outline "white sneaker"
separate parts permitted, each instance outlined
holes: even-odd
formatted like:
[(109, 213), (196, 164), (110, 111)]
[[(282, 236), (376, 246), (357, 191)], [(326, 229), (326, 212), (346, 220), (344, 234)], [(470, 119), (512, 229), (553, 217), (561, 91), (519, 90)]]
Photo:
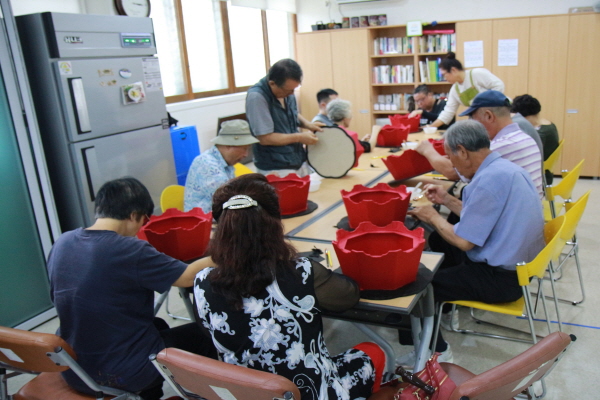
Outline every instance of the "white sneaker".
[(458, 329), (459, 327), (459, 317), (457, 309), (455, 312), (442, 313), (441, 318), (440, 324), (444, 329), (448, 331), (452, 331)]
[[(411, 350), (410, 352), (400, 356), (396, 358), (395, 362), (396, 366), (401, 366), (408, 370), (412, 370), (414, 367), (416, 360), (416, 354), (415, 350)], [(427, 358), (429, 358), (431, 354), (429, 350), (428, 350), (426, 354)]]
[(452, 363), (454, 362), (453, 355), (451, 348), (449, 344), (447, 344), (447, 350), (439, 354), (438, 358), (438, 362), (443, 362)]

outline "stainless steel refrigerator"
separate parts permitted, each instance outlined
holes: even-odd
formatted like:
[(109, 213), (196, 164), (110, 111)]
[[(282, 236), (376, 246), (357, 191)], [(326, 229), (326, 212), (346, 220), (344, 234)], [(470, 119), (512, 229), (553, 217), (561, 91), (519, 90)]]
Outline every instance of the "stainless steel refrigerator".
[(158, 212), (160, 193), (168, 185), (177, 183), (164, 97), (151, 19), (120, 16), (108, 16), (46, 12), (20, 16), (16, 19), (50, 176), (62, 231), (93, 224), (94, 218), (94, 205), (95, 195), (102, 184), (109, 180), (125, 176), (133, 176), (145, 184), (153, 198)]

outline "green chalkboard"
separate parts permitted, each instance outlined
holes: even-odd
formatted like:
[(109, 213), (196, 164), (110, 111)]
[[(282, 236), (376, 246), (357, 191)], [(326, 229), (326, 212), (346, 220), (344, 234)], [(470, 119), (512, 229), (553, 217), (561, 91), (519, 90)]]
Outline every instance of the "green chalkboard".
[(44, 255), (33, 213), (31, 200), (25, 177), (24, 171), (9, 107), (4, 79), (0, 73), (0, 325), (13, 327), (34, 317), (52, 307), (49, 294), (49, 286)]

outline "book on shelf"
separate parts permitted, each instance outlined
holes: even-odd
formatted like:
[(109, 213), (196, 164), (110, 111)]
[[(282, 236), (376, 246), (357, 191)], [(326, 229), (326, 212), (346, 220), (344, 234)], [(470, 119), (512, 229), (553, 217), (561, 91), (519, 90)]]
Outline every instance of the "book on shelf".
[(418, 44), (418, 37), (380, 37), (375, 39), (374, 38), (374, 43), (375, 55), (400, 54), (413, 54)]
[(426, 59), (427, 61), (429, 82), (438, 82), (438, 61), (436, 60), (430, 60)]
[(450, 34), (441, 34), (425, 35), (418, 38), (418, 49), (419, 53), (430, 53), (443, 52), (456, 51), (456, 37), (454, 33)]
[(450, 34), (455, 33), (454, 29), (426, 29), (422, 31), (423, 35), (440, 34)]
[(373, 67), (373, 71), (372, 75), (374, 84), (386, 84), (409, 83), (414, 83), (414, 69), (412, 65), (381, 65), (379, 66)]

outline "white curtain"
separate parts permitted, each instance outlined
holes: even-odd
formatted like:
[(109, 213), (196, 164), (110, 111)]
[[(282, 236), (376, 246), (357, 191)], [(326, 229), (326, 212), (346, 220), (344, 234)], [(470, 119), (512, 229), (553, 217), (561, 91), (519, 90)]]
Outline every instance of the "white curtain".
[(231, 5), (236, 6), (248, 7), (257, 8), (265, 10), (283, 11), (290, 13), (296, 13), (296, 4), (295, 0), (231, 0)]

